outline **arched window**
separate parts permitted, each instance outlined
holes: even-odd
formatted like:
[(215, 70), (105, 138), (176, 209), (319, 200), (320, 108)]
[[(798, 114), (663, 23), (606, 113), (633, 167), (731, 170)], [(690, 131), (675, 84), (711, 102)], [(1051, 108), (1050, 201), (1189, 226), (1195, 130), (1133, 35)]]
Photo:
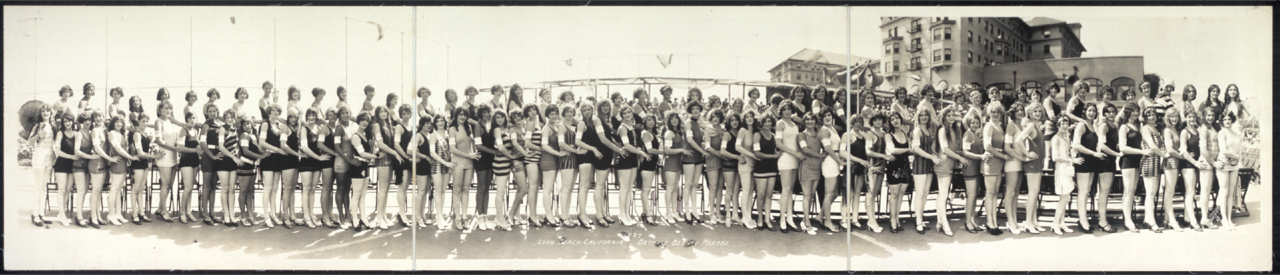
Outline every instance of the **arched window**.
[(1133, 79), (1126, 77), (1118, 77), (1111, 81), (1110, 86), (1114, 89), (1118, 96), (1122, 96), (1128, 91), (1135, 90), (1135, 82)]
[(1042, 87), (1040, 82), (1036, 81), (1027, 81), (1021, 84), (1021, 88), (1026, 89), (1039, 89)]
[(1095, 96), (1090, 100), (1096, 100), (1100, 99), (1101, 95), (1100, 96), (1101, 89), (1104, 84), (1100, 79), (1094, 78), (1088, 78), (1081, 80), (1084, 84), (1088, 86), (1088, 90), (1089, 94)]
[(1008, 83), (996, 83), (994, 84), (988, 85), (987, 88), (988, 89), (992, 87), (997, 87), (1002, 90), (1011, 90), (1013, 89), (1013, 85)]

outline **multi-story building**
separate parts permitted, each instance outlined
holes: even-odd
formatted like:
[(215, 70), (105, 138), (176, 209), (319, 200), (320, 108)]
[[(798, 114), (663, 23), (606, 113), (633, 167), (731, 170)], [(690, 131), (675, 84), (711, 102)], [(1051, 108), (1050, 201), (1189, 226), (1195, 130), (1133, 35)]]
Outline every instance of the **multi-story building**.
[(811, 87), (821, 85), (831, 89), (843, 88), (846, 84), (835, 76), (836, 73), (843, 72), (849, 64), (857, 65), (870, 61), (873, 66), (880, 64), (872, 59), (856, 56), (810, 49), (806, 48), (794, 54), (779, 64), (769, 70), (771, 82), (797, 84)]
[(1120, 90), (1133, 88), (1136, 79), (1142, 79), (1142, 57), (1118, 57), (1080, 58), (1086, 49), (1081, 42), (1081, 25), (1039, 16), (1029, 21), (1014, 17), (882, 17), (880, 25), (884, 52), (879, 72), (884, 75), (887, 87), (906, 87), (914, 91), (924, 84), (954, 84), (971, 83), (987, 87), (995, 86), (1007, 89), (1017, 86), (1036, 90), (1056, 83), (1061, 87), (1078, 80), (1085, 80), (1094, 90), (1108, 84)]

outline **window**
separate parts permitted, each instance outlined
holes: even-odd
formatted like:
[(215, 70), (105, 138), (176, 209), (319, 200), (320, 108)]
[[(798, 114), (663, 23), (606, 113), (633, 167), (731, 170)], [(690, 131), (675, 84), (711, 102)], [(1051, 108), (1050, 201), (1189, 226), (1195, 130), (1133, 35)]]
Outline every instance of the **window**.
[(986, 46), (987, 45), (985, 40), (981, 38), (979, 38), (980, 44), (985, 50)]
[(796, 80), (800, 80), (801, 79), (800, 75), (796, 75)]
[(933, 61), (936, 62), (940, 61), (942, 56), (941, 54), (941, 50), (934, 50), (933, 53)]
[(916, 70), (920, 69), (921, 65), (921, 57), (915, 57), (911, 59), (911, 70)]
[(973, 62), (973, 52), (971, 51), (967, 51), (966, 62), (971, 63)]
[(996, 48), (996, 54), (999, 55), (1003, 55), (1004, 52), (1003, 47), (1004, 49), (1003, 45), (997, 45)]
[(1050, 38), (1051, 34), (1051, 31), (1049, 30), (1044, 30), (1043, 33), (1043, 38)]
[(941, 29), (935, 29), (931, 31), (933, 34), (933, 40), (935, 41), (942, 40), (942, 34)]
[(893, 46), (893, 53), (896, 54), (900, 52), (900, 44), (898, 43), (894, 43)]
[(1046, 54), (1050, 54), (1051, 52), (1051, 46), (1047, 44), (1043, 46), (1043, 53)]
[(971, 18), (967, 18), (968, 22), (973, 22), (973, 18), (969, 17)]
[(1123, 97), (1127, 91), (1133, 90), (1135, 83), (1133, 79), (1126, 77), (1120, 77), (1113, 80), (1110, 85), (1115, 91), (1119, 97)]
[(967, 42), (971, 44), (973, 41), (973, 32), (971, 31), (967, 31)]
[(885, 50), (885, 54), (890, 54), (892, 50), (892, 49), (891, 45), (886, 45)]
[(977, 55), (977, 56), (976, 60), (980, 63), (981, 63), (983, 59), (981, 55)]
[(950, 61), (952, 60), (951, 55), (951, 49), (945, 49), (944, 52), (944, 59), (942, 59), (946, 61)]
[(947, 40), (951, 40), (951, 28), (944, 28), (944, 39)]
[(897, 61), (893, 61), (892, 66), (893, 73), (894, 72), (898, 72), (899, 70), (899, 62)]
[(1000, 39), (1004, 39), (1004, 31), (1002, 30), (1001, 29), (998, 33), (998, 34), (997, 38)]

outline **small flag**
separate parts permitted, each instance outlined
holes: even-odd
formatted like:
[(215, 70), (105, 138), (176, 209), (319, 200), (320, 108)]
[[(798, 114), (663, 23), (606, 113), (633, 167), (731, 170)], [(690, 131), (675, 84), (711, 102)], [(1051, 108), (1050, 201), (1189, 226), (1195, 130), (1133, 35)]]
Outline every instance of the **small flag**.
[(921, 77), (915, 74), (913, 74), (909, 76), (911, 78), (917, 81), (921, 81), (922, 80)]
[(378, 33), (378, 41), (380, 41), (383, 37), (383, 29), (380, 24), (377, 23), (372, 21), (370, 21), (367, 23), (373, 24), (377, 27)]
[(664, 69), (668, 67), (670, 65), (673, 55), (674, 54), (667, 54), (665, 58), (661, 55), (656, 56), (663, 67)]
[(235, 24), (235, 17), (230, 17), (230, 20), (232, 24)]
[(568, 59), (564, 61), (567, 66), (572, 66), (572, 59)]

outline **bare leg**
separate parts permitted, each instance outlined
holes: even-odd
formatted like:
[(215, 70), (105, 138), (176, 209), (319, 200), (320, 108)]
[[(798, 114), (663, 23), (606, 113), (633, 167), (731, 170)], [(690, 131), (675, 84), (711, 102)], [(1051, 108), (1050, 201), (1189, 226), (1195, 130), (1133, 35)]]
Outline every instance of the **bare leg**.
[(1115, 178), (1115, 174), (1111, 172), (1104, 173), (1100, 173), (1098, 181), (1099, 185), (1095, 199), (1095, 203), (1099, 214), (1098, 222), (1100, 227), (1105, 228), (1111, 226), (1110, 225), (1107, 219), (1108, 204), (1111, 187)]
[(1124, 222), (1126, 227), (1132, 231), (1138, 229), (1133, 220), (1134, 197), (1138, 183), (1138, 172), (1136, 168), (1121, 169), (1123, 189), (1124, 189), (1122, 196), (1122, 212), (1124, 216)]
[(282, 208), (283, 222), (287, 224), (294, 224), (294, 205), (293, 201), (295, 188), (298, 183), (297, 174), (297, 169), (286, 169), (281, 172), (282, 176), (282, 185), (283, 193), (281, 194), (282, 200)]
[(1076, 173), (1077, 192), (1076, 201), (1077, 213), (1079, 217), (1079, 223), (1082, 230), (1088, 230), (1091, 228), (1087, 216), (1087, 200), (1091, 191), (1093, 176), (1097, 174), (1091, 173)]
[(986, 175), (984, 179), (985, 190), (984, 205), (987, 222), (987, 229), (994, 229), (998, 228), (997, 220), (998, 216), (998, 205), (996, 205), (996, 196), (1002, 175)]
[(1020, 171), (1013, 171), (1011, 172), (1005, 172), (1005, 193), (1003, 199), (1003, 203), (1006, 213), (1006, 219), (1008, 224), (1009, 230), (1016, 234), (1020, 233), (1022, 229), (1018, 224), (1016, 219), (1017, 215), (1018, 195), (1021, 187), (1020, 182)]
[(1040, 204), (1039, 195), (1041, 191), (1041, 187), (1042, 173), (1026, 173), (1027, 179), (1028, 194), (1026, 208), (1027, 215), (1026, 213), (1025, 227), (1036, 230), (1038, 232), (1042, 230), (1038, 222), (1039, 214), (1039, 208)]

